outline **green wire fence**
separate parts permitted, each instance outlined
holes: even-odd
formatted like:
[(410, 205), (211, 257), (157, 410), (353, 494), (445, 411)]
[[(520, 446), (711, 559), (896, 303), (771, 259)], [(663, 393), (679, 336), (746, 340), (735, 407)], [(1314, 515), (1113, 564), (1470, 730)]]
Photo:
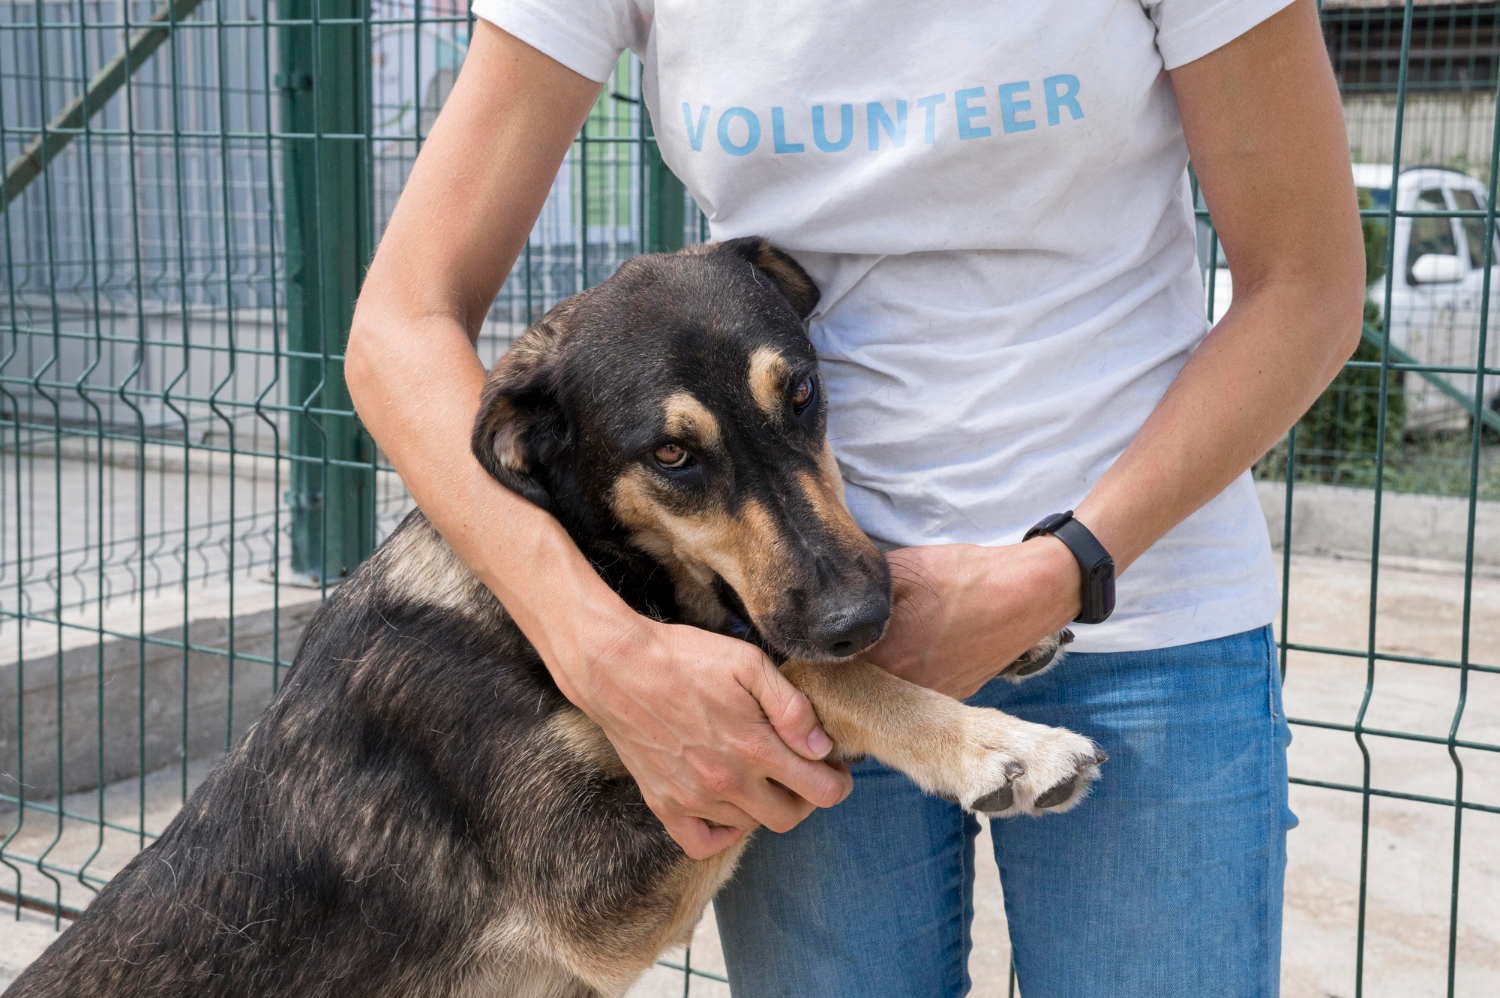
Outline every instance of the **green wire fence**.
[[(411, 500), (353, 415), (342, 375), (342, 351), (365, 264), (463, 60), (473, 21), (455, 0), (0, 0), (0, 510), (0, 903), (65, 922), (161, 828), (214, 759), (231, 747), (276, 689), (312, 608), (400, 520)], [(1278, 639), (1294, 728), (1293, 793), (1306, 837), (1347, 801), (1353, 808), (1344, 838), (1354, 881), (1327, 909), (1347, 960), (1310, 994), (1495, 994), (1500, 970), (1466, 912), (1493, 903), (1464, 884), (1500, 841), (1500, 640), (1495, 579), (1500, 578), (1500, 348), (1491, 332), (1495, 219), (1500, 5), (1327, 0), (1321, 17), (1344, 102), (1363, 200), (1371, 283), (1365, 342), (1333, 387), (1256, 470), (1280, 550), (1283, 600)], [(627, 55), (603, 90), (480, 334), (486, 364), (551, 304), (605, 278), (625, 258), (704, 239), (706, 222), (658, 156), (642, 102), (640, 65)], [(1425, 843), (1412, 891), (1444, 895), (1433, 972), (1412, 992), (1385, 951), (1386, 823), (1442, 821), (1444, 841)], [(1324, 600), (1327, 566), (1304, 538), (1320, 516), (1359, 538), (1339, 612)], [(1198, 212), (1209, 317), (1232, 301), (1229, 273), (1206, 209)], [(1432, 640), (1402, 642), (1403, 599), (1447, 586)], [(1403, 531), (1415, 504), (1449, 524), (1448, 540), (1415, 550)], [(723, 986), (688, 954), (663, 962), (687, 994)], [(1391, 712), (1391, 699), (1426, 704), (1421, 717)], [(1016, 993), (1015, 973), (980, 987)]]

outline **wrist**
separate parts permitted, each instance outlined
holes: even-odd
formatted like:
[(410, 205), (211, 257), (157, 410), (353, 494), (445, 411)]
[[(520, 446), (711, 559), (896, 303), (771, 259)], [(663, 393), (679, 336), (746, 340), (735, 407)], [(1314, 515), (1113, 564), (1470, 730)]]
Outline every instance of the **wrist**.
[(1120, 574), (1154, 542), (1155, 538), (1142, 535), (1138, 522), (1145, 518), (1137, 516), (1133, 522), (1124, 511), (1122, 503), (1100, 495), (1101, 487), (1097, 488), (1082, 500), (1074, 512), (1074, 518), (1087, 528), (1109, 553), (1115, 564), (1116, 575)]
[(1026, 556), (1030, 586), (1047, 605), (1056, 606), (1059, 616), (1065, 615), (1069, 622), (1080, 612), (1082, 603), (1082, 572), (1075, 556), (1065, 543), (1051, 535), (1043, 535), (1021, 544), (1020, 549)]
[(1039, 615), (1057, 616), (1060, 627), (1073, 619), (1081, 609), (1082, 575), (1076, 559), (1067, 546), (1053, 536), (1041, 536), (1022, 544), (979, 548), (984, 558), (978, 585), (972, 589), (969, 605), (980, 613), (997, 607), (1007, 614), (1007, 619), (996, 622), (998, 627), (1009, 627), (1016, 623), (1009, 615), (1014, 613), (1016, 590), (1024, 592)]
[(607, 585), (557, 522), (539, 510), (535, 512), (547, 520), (542, 529), (526, 534), (531, 542), (491, 551), (497, 561), (485, 565), (484, 580), (501, 601), (514, 622), (535, 649), (565, 697), (589, 714), (604, 691), (600, 679), (610, 671), (598, 667), (602, 660), (620, 658), (622, 645), (642, 644), (650, 640), (649, 628), (654, 622), (638, 614)]
[(635, 612), (606, 585), (602, 593), (590, 587), (565, 615), (567, 619), (553, 626), (548, 637), (552, 654), (542, 656), (560, 690), (576, 706), (596, 719), (616, 713), (612, 707), (621, 692), (622, 662), (643, 667), (651, 658), (651, 649), (658, 639), (656, 622)]

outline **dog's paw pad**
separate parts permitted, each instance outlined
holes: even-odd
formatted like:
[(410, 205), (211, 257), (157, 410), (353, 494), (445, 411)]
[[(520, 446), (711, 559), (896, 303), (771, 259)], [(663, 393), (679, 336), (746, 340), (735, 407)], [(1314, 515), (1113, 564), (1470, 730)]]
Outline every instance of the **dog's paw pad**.
[(976, 800), (973, 805), (973, 810), (988, 814), (996, 814), (1006, 811), (1014, 805), (1015, 790), (1013, 786), (1009, 784)]
[(1069, 809), (1085, 795), (1107, 757), (1089, 739), (1067, 730), (1025, 722), (990, 709), (977, 708), (969, 719), (970, 751), (957, 797), (970, 810), (998, 817), (1055, 813)]
[(1067, 809), (1080, 800), (1099, 774), (1099, 768), (1109, 757), (1095, 746), (1091, 746), (1089, 750), (1074, 754), (1071, 760), (1073, 772), (1050, 786), (1038, 792), (1032, 803), (1032, 813), (1047, 811), (1052, 812)]
[(1034, 800), (1034, 806), (1038, 809), (1046, 809), (1060, 805), (1070, 799), (1077, 789), (1079, 775), (1076, 773), (1041, 794)]

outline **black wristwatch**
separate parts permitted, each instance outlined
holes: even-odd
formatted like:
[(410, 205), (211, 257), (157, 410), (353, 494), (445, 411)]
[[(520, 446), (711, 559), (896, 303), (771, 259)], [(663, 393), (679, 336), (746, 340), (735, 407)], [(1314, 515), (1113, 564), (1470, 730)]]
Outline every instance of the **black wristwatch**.
[(1111, 615), (1115, 604), (1115, 564), (1108, 552), (1085, 526), (1075, 519), (1071, 511), (1049, 515), (1027, 531), (1022, 542), (1048, 533), (1063, 542), (1076, 558), (1082, 573), (1082, 609), (1075, 622), (1090, 624), (1101, 623)]

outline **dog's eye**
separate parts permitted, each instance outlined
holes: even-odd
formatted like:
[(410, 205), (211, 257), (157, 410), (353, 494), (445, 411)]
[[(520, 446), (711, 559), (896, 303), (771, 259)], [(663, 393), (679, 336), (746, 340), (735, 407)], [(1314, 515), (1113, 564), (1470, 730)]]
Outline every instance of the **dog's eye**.
[(810, 377), (805, 379), (794, 388), (791, 397), (791, 402), (794, 412), (799, 415), (809, 407), (815, 398), (816, 394), (816, 382), (814, 378)]
[(691, 466), (694, 460), (692, 455), (683, 448), (674, 443), (670, 443), (659, 447), (653, 452), (654, 459), (661, 468), (672, 470), (679, 470)]

